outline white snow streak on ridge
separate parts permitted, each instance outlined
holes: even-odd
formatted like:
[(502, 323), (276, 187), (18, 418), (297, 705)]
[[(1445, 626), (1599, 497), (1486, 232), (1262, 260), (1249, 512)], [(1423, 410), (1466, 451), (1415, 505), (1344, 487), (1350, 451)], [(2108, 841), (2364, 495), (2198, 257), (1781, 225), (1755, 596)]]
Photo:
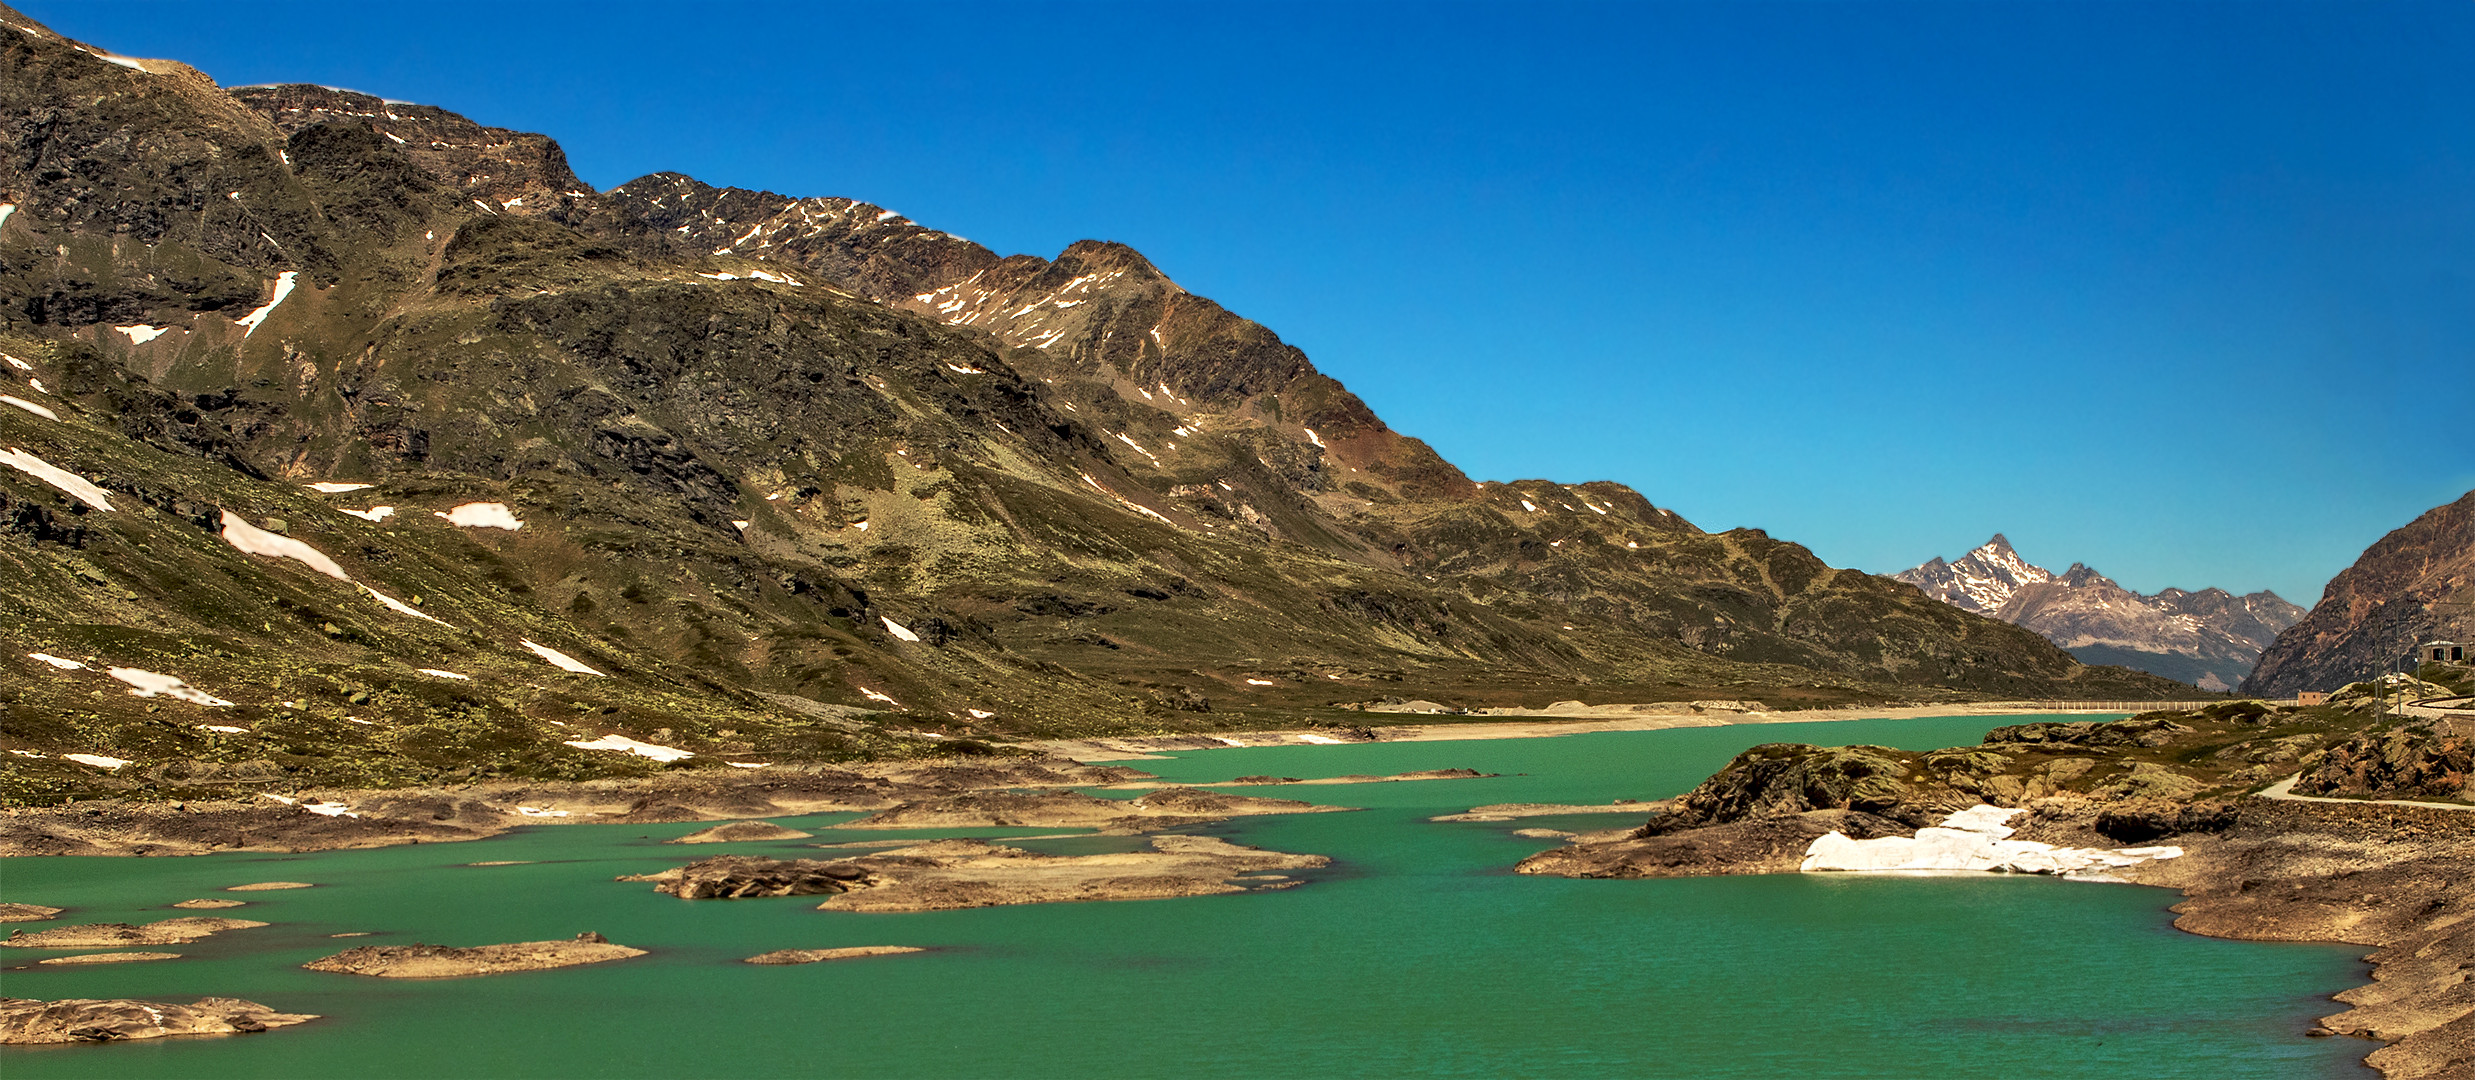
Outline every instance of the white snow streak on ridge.
[(10, 395), (0, 395), (0, 402), (4, 402), (55, 422), (60, 420), (58, 414), (46, 406)]
[(463, 674), (442, 669), (429, 668), (417, 669), (420, 673), (442, 678), (460, 681), (469, 681), (471, 677)]
[(304, 485), (323, 494), (336, 494), (368, 489), (376, 486), (368, 483), (350, 482), (312, 482)]
[(402, 614), (454, 629), (451, 625), (403, 602), (399, 601), (364, 584), (359, 586), (362, 591), (388, 608)]
[(18, 208), (16, 203), (0, 203), (0, 226), (4, 226), (6, 222)]
[(350, 580), (348, 574), (328, 556), (303, 542), (257, 528), (226, 509), (221, 512), (221, 537), (234, 548), (249, 554), (290, 558), (300, 561), (321, 573), (339, 580)]
[(132, 344), (143, 344), (161, 336), (168, 331), (170, 327), (157, 327), (141, 324), (113, 327), (116, 331), (128, 336)]
[(378, 505), (365, 510), (343, 509), (339, 507), (339, 512), (375, 523), (383, 522), (387, 518), (395, 513), (396, 508), (391, 505)]
[(880, 616), (881, 621), (889, 632), (898, 639), (909, 642), (920, 642), (920, 638), (916, 633), (888, 617)]
[(592, 740), (571, 740), (564, 744), (578, 749), (625, 752), (663, 762), (675, 761), (693, 757), (695, 753), (675, 748), (645, 743), (623, 736), (612, 734)]
[(444, 513), (434, 512), (434, 516), (442, 518), (457, 526), (471, 528), (487, 527), (514, 531), (522, 528), (525, 523), (515, 517), (509, 507), (502, 503), (492, 502), (461, 504)]
[(597, 676), (602, 676), (602, 673), (559, 651), (526, 639), (520, 643), (526, 648), (553, 665), (574, 673)]
[(90, 670), (87, 665), (79, 661), (40, 652), (26, 654), (28, 657), (61, 670)]
[(117, 769), (130, 764), (129, 760), (101, 755), (85, 754), (62, 754), (63, 759), (105, 769)]
[(73, 473), (55, 467), (36, 456), (15, 448), (0, 453), (0, 464), (5, 464), (45, 482), (95, 509), (107, 512), (113, 510), (105, 490)]
[(863, 688), (859, 688), (862, 696), (872, 700), (879, 701), (900, 708), (900, 703), (889, 696), (874, 690)]
[(277, 306), (281, 304), (295, 288), (298, 271), (282, 271), (279, 276), (269, 303), (236, 320), (236, 325), (246, 326), (245, 339), (258, 328)]
[(1980, 805), (1948, 815), (1939, 827), (1920, 828), (1915, 836), (1855, 840), (1835, 831), (1813, 840), (1800, 871), (1884, 871), (1961, 870), (2072, 875), (2179, 857), (2184, 853), (2180, 847), (2162, 846), (2115, 849), (2067, 848), (2036, 842), (2007, 839), (2015, 831), (2004, 823), (2025, 811)]
[(112, 677), (132, 686), (131, 695), (145, 698), (165, 696), (212, 707), (230, 707), (233, 703), (213, 696), (188, 685), (179, 677), (152, 672), (141, 669), (115, 667), (106, 672)]

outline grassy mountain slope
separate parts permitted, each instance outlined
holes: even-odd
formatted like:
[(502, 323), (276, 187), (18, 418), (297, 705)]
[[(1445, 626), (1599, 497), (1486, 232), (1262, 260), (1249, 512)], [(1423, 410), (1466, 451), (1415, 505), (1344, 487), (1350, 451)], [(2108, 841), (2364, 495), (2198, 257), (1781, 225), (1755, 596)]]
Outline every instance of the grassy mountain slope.
[[(653, 768), (650, 758), (565, 745), (612, 735), (694, 751), (678, 766), (894, 753), (982, 737), (1291, 724), (1342, 703), (1399, 694), (1483, 704), (1575, 695), (1634, 700), (1759, 696), (1779, 704), (2056, 693), (2134, 697), (2170, 685), (2120, 670), (2085, 668), (2031, 633), (1964, 613), (1751, 530), (1707, 534), (1618, 484), (1476, 484), (1380, 419), (1270, 332), (1186, 293), (1121, 245), (1079, 244), (1055, 261), (995, 255), (848, 200), (791, 200), (658, 176), (600, 195), (574, 180), (553, 142), (428, 109), (310, 87), (223, 90), (180, 64), (103, 56), (0, 8), (0, 99), (15, 149), (0, 170), (0, 394), (0, 447), (99, 485), (106, 511), (24, 467), (0, 468), (0, 690), (10, 798), (45, 798), (132, 785), (382, 783), (477, 775), (587, 775)], [(990, 327), (931, 301), (973, 275), (1013, 311), (1048, 304)], [(174, 675), (226, 706), (136, 693), (112, 667)], [(771, 250), (743, 250), (698, 234), (788, 221)], [(501, 503), (521, 529), (460, 526), (438, 515)], [(334, 566), (241, 550), (293, 541)], [(554, 668), (530, 646), (552, 648), (600, 674)], [(117, 768), (69, 762), (70, 752), (128, 760)]]

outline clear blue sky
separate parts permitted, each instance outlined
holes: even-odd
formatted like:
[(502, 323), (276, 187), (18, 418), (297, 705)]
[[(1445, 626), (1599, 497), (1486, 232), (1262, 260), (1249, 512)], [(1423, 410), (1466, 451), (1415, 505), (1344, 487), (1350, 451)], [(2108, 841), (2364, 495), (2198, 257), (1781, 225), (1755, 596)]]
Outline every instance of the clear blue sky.
[(795, 195), (852, 195), (1009, 253), (1051, 254), (1080, 237), (1129, 242), (1187, 286), (1273, 328), (1407, 431), (1481, 478), (1619, 479), (1707, 528), (1761, 526), (1838, 564), (1890, 572), (2005, 531), (2029, 558), (2057, 567), (2083, 560), (2135, 588), (2271, 588), (2304, 605), (2370, 541), (2475, 485), (2475, 3), (2433, 3), (989, 4), (320, 4), (24, 0), (19, 7), (65, 33), (129, 54), (185, 59), (227, 84), (298, 80), (350, 87), (557, 137), (584, 179), (604, 188), (659, 169)]

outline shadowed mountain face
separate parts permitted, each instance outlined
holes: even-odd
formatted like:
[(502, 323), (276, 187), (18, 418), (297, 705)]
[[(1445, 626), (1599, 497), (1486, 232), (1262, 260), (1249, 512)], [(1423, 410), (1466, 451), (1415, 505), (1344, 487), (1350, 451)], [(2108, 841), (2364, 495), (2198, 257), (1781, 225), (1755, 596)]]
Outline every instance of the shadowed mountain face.
[(1950, 604), (2032, 629), (2086, 662), (2130, 667), (2219, 691), (2231, 690), (2280, 631), (2302, 617), (2304, 610), (2267, 591), (2238, 597), (2216, 588), (2192, 592), (2171, 588), (2154, 595), (2138, 594), (2079, 563), (2060, 576), (2023, 560), (2000, 533), (1983, 545), (1951, 563), (1938, 558), (1895, 576)]
[[(2003, 695), (2145, 696), (2168, 688), (2138, 673), (2083, 667), (2045, 641), (1749, 530), (1707, 534), (1620, 484), (1474, 483), (1262, 328), (1185, 291), (1123, 245), (1081, 242), (1052, 260), (995, 254), (862, 203), (725, 190), (662, 174), (597, 194), (577, 182), (550, 140), (359, 94), (293, 85), (225, 91), (176, 62), (108, 57), (0, 8), (0, 117), (17, 151), (0, 162), (0, 331), (0, 420), (0, 673), (16, 796), (265, 777), (376, 784), (451, 775), (589, 775), (653, 767), (653, 757), (571, 746), (611, 735), (694, 751), (688, 765), (898, 752), (931, 738), (1247, 726), (1398, 694), (1461, 703), (1762, 697), (1777, 704)], [(68, 752), (129, 762), (68, 765)]]
[(2439, 638), (2465, 643), (2475, 638), (2475, 490), (2433, 510), (2378, 540), (2328, 585), (2320, 602), (2301, 620), (2280, 635), (2242, 687), (2246, 693), (2283, 696), (2303, 690), (2330, 690), (2377, 673), (2412, 670), (2418, 643)]

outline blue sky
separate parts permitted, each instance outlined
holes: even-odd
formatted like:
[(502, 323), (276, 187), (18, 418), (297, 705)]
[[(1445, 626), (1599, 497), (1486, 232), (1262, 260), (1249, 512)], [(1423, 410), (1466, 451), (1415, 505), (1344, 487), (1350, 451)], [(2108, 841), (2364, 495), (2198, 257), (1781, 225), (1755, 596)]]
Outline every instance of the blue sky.
[(1759, 526), (1839, 564), (1888, 573), (2005, 531), (2027, 557), (2057, 568), (2082, 560), (2135, 588), (2272, 588), (2302, 604), (2379, 535), (2475, 486), (2475, 12), (2472, 3), (1095, 4), (241, 4), (24, 1), (19, 7), (63, 32), (125, 53), (190, 61), (227, 85), (292, 80), (348, 86), (559, 138), (582, 177), (601, 188), (664, 169), (723, 184), (866, 199), (1007, 253), (1050, 254), (1085, 236), (1129, 242), (1185, 285), (1277, 330), (1379, 411), (1480, 478), (1619, 479), (1706, 528)]

